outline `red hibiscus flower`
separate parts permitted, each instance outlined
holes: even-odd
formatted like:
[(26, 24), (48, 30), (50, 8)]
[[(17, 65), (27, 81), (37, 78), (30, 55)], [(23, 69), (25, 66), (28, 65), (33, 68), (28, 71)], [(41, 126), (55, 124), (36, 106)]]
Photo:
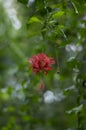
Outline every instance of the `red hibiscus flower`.
[(52, 69), (51, 65), (54, 64), (55, 64), (55, 60), (53, 58), (49, 57), (45, 54), (44, 53), (40, 53), (40, 54), (35, 55), (30, 58), (29, 57), (29, 62), (31, 65), (31, 69), (32, 67), (33, 72), (37, 73), (42, 71), (47, 74), (49, 70), (53, 70)]

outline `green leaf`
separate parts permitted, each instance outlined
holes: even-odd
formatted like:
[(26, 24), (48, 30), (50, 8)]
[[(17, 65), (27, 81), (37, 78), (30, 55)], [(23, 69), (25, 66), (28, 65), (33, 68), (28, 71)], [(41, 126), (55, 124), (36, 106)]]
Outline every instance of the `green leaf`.
[(9, 94), (5, 93), (0, 93), (0, 99), (7, 100), (9, 99)]
[(31, 117), (26, 115), (22, 117), (23, 121), (27, 121), (31, 120)]
[(7, 89), (7, 93), (10, 95), (12, 93), (13, 89), (13, 87), (8, 87)]
[(28, 2), (28, 0), (19, 0), (17, 1), (23, 4), (27, 4)]
[(34, 16), (33, 18), (32, 16), (28, 22), (28, 24), (37, 23), (42, 23), (42, 21), (38, 18)]
[(15, 107), (11, 106), (8, 107), (8, 112), (14, 112), (15, 111)]
[(59, 12), (54, 12), (56, 13), (52, 14), (52, 18), (56, 18), (60, 17), (64, 15), (64, 11), (57, 11)]
[(58, 29), (60, 30), (65, 28), (65, 26), (63, 25), (58, 25)]

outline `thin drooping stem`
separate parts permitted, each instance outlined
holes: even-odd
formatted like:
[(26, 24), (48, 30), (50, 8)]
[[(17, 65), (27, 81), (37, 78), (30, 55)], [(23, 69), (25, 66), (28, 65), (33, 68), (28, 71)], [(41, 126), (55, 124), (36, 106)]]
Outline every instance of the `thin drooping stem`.
[[(80, 110), (77, 114), (77, 130), (84, 130), (82, 124), (82, 119), (81, 112)], [(79, 107), (81, 104), (81, 93), (80, 86), (78, 86), (78, 91), (77, 104)]]
[(75, 3), (70, 0), (72, 5), (74, 9), (76, 14), (79, 14), (78, 10), (75, 4)]
[[(81, 130), (81, 121), (80, 112), (78, 112), (77, 115), (77, 130)], [(77, 101), (78, 107), (80, 104), (80, 94), (79, 96), (80, 92), (78, 90), (78, 94)]]

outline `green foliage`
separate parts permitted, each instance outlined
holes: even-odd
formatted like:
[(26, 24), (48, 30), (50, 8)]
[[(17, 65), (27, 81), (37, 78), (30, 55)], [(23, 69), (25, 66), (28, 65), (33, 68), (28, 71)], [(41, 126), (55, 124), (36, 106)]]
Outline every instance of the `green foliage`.
[[(35, 0), (31, 2), (27, 0), (19, 0), (11, 2), (7, 2), (7, 6), (5, 0), (0, 1), (0, 12), (2, 12), (0, 16), (0, 78), (0, 130), (62, 130), (85, 130), (86, 128), (86, 92), (86, 38), (86, 4), (85, 0), (80, 1), (72, 0)], [(28, 62), (28, 58), (34, 55), (42, 52), (49, 56), (54, 58), (57, 63), (51, 67), (53, 68), (47, 75), (41, 74), (34, 74)], [(40, 84), (44, 82), (44, 89), (40, 91)], [(8, 8), (9, 3), (11, 4)]]
[(28, 0), (16, 0), (19, 2), (23, 4), (27, 4), (28, 2)]
[(51, 17), (54, 19), (61, 17), (64, 15), (64, 11), (57, 11), (59, 12), (55, 12), (54, 15), (53, 13)]
[(40, 19), (36, 17), (31, 17), (29, 21), (28, 20), (28, 24), (35, 23), (35, 22), (38, 23), (42, 23)]

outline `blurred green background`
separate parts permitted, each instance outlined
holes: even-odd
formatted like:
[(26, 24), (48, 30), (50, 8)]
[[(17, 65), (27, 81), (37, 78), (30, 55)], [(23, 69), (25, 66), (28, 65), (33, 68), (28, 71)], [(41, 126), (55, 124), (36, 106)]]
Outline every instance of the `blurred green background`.
[[(0, 0), (0, 130), (86, 130), (86, 2), (85, 0), (79, 1), (81, 0)], [(34, 74), (31, 70), (28, 63), (28, 58), (34, 55), (42, 52), (55, 59), (56, 63), (53, 70), (46, 75)], [(42, 81), (46, 88), (42, 91), (39, 90), (39, 85)]]

